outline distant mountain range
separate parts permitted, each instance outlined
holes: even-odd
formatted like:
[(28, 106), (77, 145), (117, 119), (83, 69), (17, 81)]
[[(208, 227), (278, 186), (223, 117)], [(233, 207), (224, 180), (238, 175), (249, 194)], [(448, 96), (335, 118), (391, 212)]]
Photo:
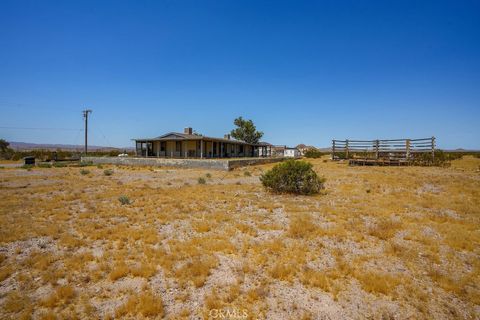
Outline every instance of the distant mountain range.
[[(83, 151), (84, 145), (56, 144), (42, 144), (19, 142), (9, 141), (10, 145), (9, 147), (15, 150), (20, 151), (36, 150), (40, 149), (49, 150), (55, 150), (59, 149), (67, 151)], [(124, 150), (131, 151), (135, 149), (132, 147), (116, 147), (88, 145), (88, 149), (92, 151), (100, 150), (104, 151), (117, 150)], [(321, 148), (312, 146), (308, 146), (304, 144), (300, 144), (295, 147), (301, 149), (305, 148), (310, 149), (315, 149), (321, 152), (331, 152), (331, 147)], [(468, 149), (456, 148), (458, 149), (443, 149), (444, 151), (449, 152), (480, 152), (480, 150)]]
[[(25, 151), (38, 149), (51, 150), (55, 150), (59, 149), (68, 151), (75, 150), (82, 151), (84, 147), (83, 145), (58, 144), (42, 144), (19, 142), (9, 141), (10, 145), (9, 147), (15, 150), (20, 151)], [(92, 151), (99, 150), (105, 151), (114, 150), (133, 150), (133, 147), (123, 148), (118, 148), (114, 147), (89, 145), (88, 149)]]
[(331, 152), (331, 148), (329, 147), (324, 148), (306, 145), (304, 144), (300, 144), (295, 147), (298, 149), (310, 149), (317, 150), (321, 152)]

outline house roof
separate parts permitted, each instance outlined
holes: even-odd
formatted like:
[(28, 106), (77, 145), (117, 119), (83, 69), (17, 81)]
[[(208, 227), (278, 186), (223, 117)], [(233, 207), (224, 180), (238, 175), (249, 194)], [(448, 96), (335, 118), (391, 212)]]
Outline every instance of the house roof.
[[(133, 140), (141, 142), (163, 141), (180, 140), (178, 141), (193, 140), (209, 140), (223, 142), (241, 144), (250, 145), (249, 143), (239, 140), (234, 139), (230, 139), (211, 137), (195, 134), (190, 134), (174, 132), (171, 132), (166, 134), (159, 136), (155, 138), (143, 138), (133, 139)], [(269, 145), (264, 142), (259, 142), (261, 143), (255, 145)]]

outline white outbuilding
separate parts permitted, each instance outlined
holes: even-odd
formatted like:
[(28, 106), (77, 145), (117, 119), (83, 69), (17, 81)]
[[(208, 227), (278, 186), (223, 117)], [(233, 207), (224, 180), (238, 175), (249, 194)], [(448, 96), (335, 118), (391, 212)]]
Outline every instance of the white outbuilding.
[(292, 148), (286, 147), (284, 150), (284, 157), (295, 158), (300, 157), (301, 155), (300, 151), (296, 148)]

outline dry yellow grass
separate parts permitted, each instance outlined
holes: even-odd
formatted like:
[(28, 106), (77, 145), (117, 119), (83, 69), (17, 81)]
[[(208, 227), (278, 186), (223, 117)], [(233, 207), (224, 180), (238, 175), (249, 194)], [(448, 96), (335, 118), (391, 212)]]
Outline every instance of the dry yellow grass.
[[(81, 176), (77, 168), (33, 169), (29, 171), (8, 168), (0, 170), (0, 283), (3, 294), (0, 298), (0, 318), (140, 318), (172, 318), (207, 317), (213, 309), (248, 312), (250, 318), (309, 319), (318, 316), (342, 319), (370, 315), (373, 319), (391, 316), (419, 318), (473, 318), (480, 303), (480, 159), (468, 157), (455, 161), (450, 168), (390, 167), (353, 167), (320, 159), (312, 160), (315, 169), (327, 179), (325, 193), (313, 196), (276, 195), (265, 192), (258, 181), (258, 176), (273, 165), (255, 167), (224, 173), (212, 173), (206, 185), (199, 185), (196, 180), (208, 172), (200, 170), (117, 167), (113, 176), (105, 176), (103, 171), (114, 167), (88, 168), (90, 174)], [(118, 200), (119, 195), (127, 195), (133, 204), (122, 206)]]
[(66, 304), (73, 298), (75, 294), (74, 289), (70, 286), (60, 286), (53, 292), (50, 295), (40, 302), (42, 306), (49, 308), (53, 308), (61, 304), (65, 305)]
[(119, 317), (128, 315), (133, 316), (141, 315), (145, 317), (163, 317), (163, 303), (160, 296), (155, 295), (148, 291), (139, 294), (133, 294), (129, 297), (126, 303), (116, 310), (115, 316)]

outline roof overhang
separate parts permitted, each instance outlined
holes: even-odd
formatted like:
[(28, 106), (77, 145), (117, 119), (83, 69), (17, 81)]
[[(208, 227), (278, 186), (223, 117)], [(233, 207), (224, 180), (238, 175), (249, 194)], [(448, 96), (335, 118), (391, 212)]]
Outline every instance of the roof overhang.
[(198, 140), (221, 142), (235, 144), (245, 145), (249, 145), (257, 147), (263, 147), (272, 146), (270, 143), (262, 142), (255, 144), (248, 143), (240, 140), (220, 138), (210, 137), (198, 135), (194, 135), (172, 132), (159, 136), (155, 138), (145, 138), (131, 139), (137, 142), (143, 142), (166, 141), (200, 141)]

